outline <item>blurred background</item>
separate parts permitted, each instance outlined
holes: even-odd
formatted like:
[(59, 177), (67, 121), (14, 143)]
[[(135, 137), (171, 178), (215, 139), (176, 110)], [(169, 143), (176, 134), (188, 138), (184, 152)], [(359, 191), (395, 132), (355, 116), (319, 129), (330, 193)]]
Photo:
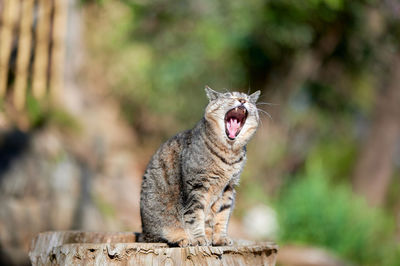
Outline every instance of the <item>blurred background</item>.
[(140, 231), (139, 200), (141, 177), (151, 156), (161, 143), (178, 132), (192, 127), (202, 117), (207, 101), (204, 91), (205, 84), (216, 90), (263, 91), (258, 106), (261, 111), (261, 126), (248, 147), (248, 161), (243, 173), (229, 230), (231, 235), (238, 238), (275, 241), (281, 246), (278, 258), (279, 265), (310, 265), (319, 258), (319, 265), (400, 265), (400, 2), (396, 0), (247, 0), (184, 0), (0, 0), (0, 263), (19, 265), (27, 264), (30, 241), (38, 232), (47, 230)]

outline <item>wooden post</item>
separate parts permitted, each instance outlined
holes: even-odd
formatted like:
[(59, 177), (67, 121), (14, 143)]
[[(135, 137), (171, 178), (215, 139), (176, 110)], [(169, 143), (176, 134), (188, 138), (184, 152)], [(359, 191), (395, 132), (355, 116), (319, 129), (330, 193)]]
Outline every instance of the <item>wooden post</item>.
[(35, 58), (33, 67), (32, 84), (32, 89), (34, 97), (38, 99), (42, 98), (45, 94), (47, 86), (47, 74), (49, 59), (50, 30), (51, 18), (51, 14), (52, 4), (50, 0), (38, 0), (37, 5), (37, 18), (36, 37)]
[(21, 9), (22, 9), (19, 29), (18, 50), (17, 58), (16, 75), (14, 87), (14, 104), (17, 110), (22, 110), (25, 104), (27, 85), (29, 66), (30, 57), (31, 53), (31, 36), (33, 20), (33, 8), (34, 0), (23, 0), (21, 3)]
[(217, 247), (209, 246), (178, 248), (171, 248), (167, 245), (163, 243), (136, 243), (136, 238), (134, 233), (110, 233), (66, 231), (47, 232), (39, 234), (33, 241), (29, 255), (33, 265), (257, 265), (274, 266), (278, 249), (276, 245), (272, 243), (263, 242), (259, 243), (251, 241), (240, 240), (235, 242), (233, 246), (225, 246)]
[(54, 14), (52, 34), (52, 40), (53, 46), (51, 58), (50, 85), (50, 97), (54, 104), (58, 104), (61, 99), (61, 94), (63, 90), (64, 78), (64, 70), (65, 48), (65, 39), (67, 27), (67, 13), (68, 5), (67, 0), (54, 0)]
[(2, 21), (0, 29), (0, 97), (4, 96), (6, 92), (9, 67), (9, 60), (10, 58), (13, 39), (13, 33), (18, 15), (18, 7), (17, 5), (18, 1), (14, 0), (4, 0), (3, 4), (3, 8)]

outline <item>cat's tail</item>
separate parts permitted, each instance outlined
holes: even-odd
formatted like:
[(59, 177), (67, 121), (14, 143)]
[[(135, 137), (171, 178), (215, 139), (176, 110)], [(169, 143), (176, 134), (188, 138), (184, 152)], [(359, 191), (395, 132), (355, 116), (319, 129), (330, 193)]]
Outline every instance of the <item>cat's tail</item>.
[(165, 240), (157, 238), (152, 237), (143, 233), (135, 232), (134, 232), (136, 240), (136, 242), (143, 243), (166, 243), (170, 244)]
[(136, 238), (136, 242), (145, 242), (144, 238), (144, 234), (139, 232), (134, 232)]

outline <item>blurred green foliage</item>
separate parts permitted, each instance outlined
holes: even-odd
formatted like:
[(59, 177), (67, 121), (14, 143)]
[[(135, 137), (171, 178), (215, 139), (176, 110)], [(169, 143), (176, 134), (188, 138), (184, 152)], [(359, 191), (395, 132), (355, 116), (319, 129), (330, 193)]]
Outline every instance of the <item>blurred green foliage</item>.
[[(101, 1), (96, 13), (102, 13), (89, 30), (96, 30), (98, 34), (89, 36), (94, 57), (100, 58), (107, 67), (107, 79), (123, 105), (122, 110), (135, 129), (147, 131), (140, 118), (147, 112), (159, 117), (166, 116), (160, 120), (160, 130), (172, 128), (169, 124), (163, 126), (162, 121), (169, 121), (167, 117), (172, 116), (181, 130), (198, 120), (206, 103), (203, 89), (206, 84), (218, 90), (225, 88), (242, 90), (263, 88), (269, 94), (280, 88), (268, 88), (268, 84), (271, 79), (285, 79), (288, 70), (296, 57), (310, 50), (327, 57), (320, 60), (335, 62), (342, 78), (334, 87), (330, 78), (317, 77), (307, 85), (310, 101), (332, 113), (341, 108), (343, 103), (359, 109), (352, 109), (363, 112), (371, 106), (374, 77), (369, 75), (377, 57), (374, 41), (381, 42), (380, 37), (372, 38), (368, 26), (368, 13), (376, 7), (376, 2), (372, 0), (359, 0), (355, 1), (333, 0), (296, 1), (292, 0), (210, 1), (166, 1), (156, 0), (148, 1), (123, 0), (119, 1)], [(337, 42), (336, 48), (329, 54), (323, 54), (329, 44)], [(326, 37), (332, 35), (332, 40)], [(300, 87), (304, 84), (294, 84)], [(92, 3), (97, 1), (84, 1)]]
[(61, 129), (71, 133), (79, 133), (82, 127), (78, 119), (71, 115), (70, 113), (63, 109), (47, 104), (50, 101), (39, 101), (29, 93), (27, 96), (26, 108), (26, 112), (28, 119), (28, 123), (30, 127), (34, 129), (45, 126), (54, 126)]
[(330, 184), (329, 174), (320, 160), (310, 160), (303, 175), (296, 176), (296, 181), (283, 190), (279, 198), (275, 203), (280, 217), (280, 239), (284, 242), (303, 244), (311, 243), (325, 247), (336, 252), (345, 258), (362, 265), (397, 265), (400, 253), (393, 238), (394, 232), (393, 219), (381, 210), (369, 208), (364, 201), (353, 194), (347, 186)]

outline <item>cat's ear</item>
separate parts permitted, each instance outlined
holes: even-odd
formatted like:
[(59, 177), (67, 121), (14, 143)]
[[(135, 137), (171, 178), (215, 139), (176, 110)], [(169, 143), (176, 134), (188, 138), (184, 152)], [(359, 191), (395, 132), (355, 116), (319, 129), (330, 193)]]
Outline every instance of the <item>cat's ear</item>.
[(259, 91), (261, 90), (259, 90), (255, 92), (249, 96), (249, 99), (251, 103), (255, 104), (257, 101), (259, 97), (261, 92)]
[(220, 94), (219, 92), (213, 90), (208, 86), (205, 87), (206, 94), (209, 100), (212, 101), (218, 98)]

